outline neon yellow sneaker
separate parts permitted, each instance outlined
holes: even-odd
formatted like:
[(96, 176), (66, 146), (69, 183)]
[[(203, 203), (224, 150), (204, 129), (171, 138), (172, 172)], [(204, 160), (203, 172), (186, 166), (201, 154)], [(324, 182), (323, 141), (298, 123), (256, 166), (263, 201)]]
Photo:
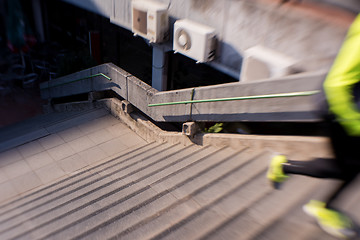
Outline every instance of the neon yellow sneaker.
[(322, 229), (329, 234), (335, 237), (346, 239), (349, 239), (355, 237), (357, 233), (356, 228), (352, 220), (347, 216), (337, 211), (327, 208), (326, 207), (326, 203), (314, 200), (311, 200), (310, 202), (303, 206), (303, 210), (309, 215), (315, 218)]
[(270, 162), (267, 173), (267, 177), (272, 184), (274, 188), (279, 189), (281, 184), (282, 183), (288, 178), (288, 177), (289, 176), (284, 173), (282, 164), (287, 162), (287, 160), (285, 156), (283, 155), (277, 155), (273, 157)]

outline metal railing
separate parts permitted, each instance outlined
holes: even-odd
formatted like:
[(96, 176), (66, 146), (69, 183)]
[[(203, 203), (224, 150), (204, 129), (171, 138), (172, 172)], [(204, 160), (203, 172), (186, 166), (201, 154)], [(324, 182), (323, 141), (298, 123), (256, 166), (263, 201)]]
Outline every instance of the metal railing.
[(102, 73), (97, 73), (99, 74), (96, 74), (85, 77), (73, 80), (68, 82), (57, 84), (51, 85), (49, 80), (48, 85), (49, 86), (44, 87), (40, 87), (40, 89), (49, 89), (49, 88), (61, 86), (76, 82), (95, 77), (101, 76), (109, 80), (110, 82), (112, 79), (110, 77)]
[(248, 96), (240, 97), (222, 98), (212, 99), (192, 100), (185, 101), (171, 102), (161, 103), (149, 104), (148, 107), (164, 106), (171, 105), (185, 104), (198, 103), (212, 102), (231, 101), (257, 99), (275, 98), (288, 97), (308, 96), (316, 94), (320, 92), (319, 90), (316, 90), (312, 91), (294, 92), (288, 93), (270, 94), (266, 95), (262, 95)]

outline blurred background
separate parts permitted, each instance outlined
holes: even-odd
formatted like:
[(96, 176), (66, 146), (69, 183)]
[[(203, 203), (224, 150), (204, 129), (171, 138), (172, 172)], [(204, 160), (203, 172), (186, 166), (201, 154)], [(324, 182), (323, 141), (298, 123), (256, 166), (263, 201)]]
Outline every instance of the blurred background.
[[(0, 116), (0, 127), (25, 118), (41, 113), (43, 102), (39, 95), (39, 83), (46, 81), (103, 63), (111, 62), (129, 72), (151, 86), (154, 68), (154, 49), (161, 47), (165, 64), (165, 88), (160, 90), (169, 90), (241, 81), (245, 81), (241, 76), (243, 66), (250, 49), (259, 49), (273, 53), (291, 62), (291, 68), (283, 74), (292, 74), (302, 72), (327, 71), (336, 55), (348, 28), (360, 8), (357, 0), (309, 0), (297, 1), (263, 0), (222, 1), (208, 0), (162, 0), (158, 1), (168, 6), (170, 26), (169, 41), (155, 45), (140, 37), (134, 37), (131, 28), (131, 0), (85, 0), (81, 1), (71, 0), (0, 0)], [(201, 64), (181, 54), (175, 54), (172, 50), (172, 39), (173, 23), (178, 19), (185, 17), (202, 24), (206, 24), (216, 30), (218, 42), (216, 57), (212, 62)]]

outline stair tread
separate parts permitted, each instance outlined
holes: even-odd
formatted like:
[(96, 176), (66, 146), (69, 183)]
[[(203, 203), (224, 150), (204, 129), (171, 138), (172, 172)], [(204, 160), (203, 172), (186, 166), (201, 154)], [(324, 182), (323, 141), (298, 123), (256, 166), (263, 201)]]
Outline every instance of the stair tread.
[[(122, 211), (126, 213), (129, 209), (136, 208), (137, 204), (144, 204), (144, 199), (147, 199), (155, 197), (155, 200), (163, 201), (168, 202), (166, 201), (177, 200), (171, 195), (167, 194), (163, 195), (158, 193), (149, 187), (149, 185), (143, 182), (143, 185), (139, 185), (141, 191), (137, 193), (127, 200), (127, 196), (132, 194), (124, 192), (126, 193), (119, 192), (119, 196), (113, 195), (115, 196), (104, 200), (102, 204), (100, 204), (100, 208), (105, 209), (100, 211), (98, 210), (96, 215), (90, 214), (91, 218), (86, 213), (82, 213), (78, 216), (73, 215), (68, 217), (66, 221), (64, 221), (61, 228), (58, 222), (53, 227), (57, 228), (52, 230), (52, 226), (48, 226), (41, 231), (42, 236), (48, 237), (54, 230), (58, 235), (51, 235), (51, 239), (56, 239), (57, 236), (61, 237), (66, 236), (70, 237), (72, 233), (72, 235), (81, 233), (95, 227), (105, 221), (117, 216), (118, 209), (116, 202), (120, 200), (122, 208), (121, 206)], [(69, 221), (79, 221), (82, 223), (77, 225), (69, 224)], [(152, 208), (145, 207), (145, 211), (152, 211)], [(124, 215), (125, 217), (133, 211), (131, 211)], [(158, 204), (151, 201), (149, 204)], [(61, 231), (55, 230), (60, 228)], [(135, 187), (135, 192), (137, 186), (132, 186)], [(120, 199), (125, 197), (125, 199), (123, 200)], [(109, 199), (109, 202), (105, 201)], [(115, 206), (113, 202), (114, 202), (115, 200)]]
[[(69, 178), (69, 182), (64, 180), (64, 184), (56, 184), (51, 187), (47, 187), (38, 191), (40, 192), (35, 196), (30, 195), (31, 197), (35, 197), (35, 199), (28, 199), (21, 203), (16, 204), (12, 204), (10, 211), (8, 208), (7, 212), (0, 215), (0, 219), (7, 219), (13, 217), (10, 212), (12, 208), (23, 213), (25, 212), (31, 216), (31, 212), (38, 215), (41, 210), (46, 211), (46, 209), (50, 208), (54, 205), (61, 204), (66, 201), (69, 201), (78, 195), (82, 195), (86, 194), (94, 189), (107, 184), (112, 180), (112, 172), (110, 172), (105, 175), (101, 175), (96, 171), (103, 171), (103, 167), (110, 168), (114, 172), (122, 169), (117, 170), (118, 166), (125, 165), (129, 157), (127, 154), (124, 154), (124, 159), (120, 158), (119, 161), (111, 162), (109, 166), (105, 164), (99, 165), (84, 171), (77, 176)], [(135, 158), (129, 160), (137, 160)], [(156, 149), (155, 147), (150, 150)], [(161, 147), (158, 151), (161, 151)], [(111, 160), (117, 160), (116, 158)], [(142, 149), (147, 149), (143, 147)]]
[[(117, 238), (126, 239), (130, 239), (151, 238), (157, 235), (161, 236), (165, 233), (169, 233), (175, 229), (181, 228), (190, 222), (194, 228), (198, 229), (197, 232), (203, 231), (212, 225), (207, 223), (204, 219), (199, 221), (201, 226), (195, 226), (193, 222), (199, 220), (205, 212), (216, 213), (217, 217), (213, 219), (215, 222), (226, 217), (223, 213), (211, 210), (213, 206), (227, 198), (234, 199), (234, 193), (243, 186), (249, 177), (257, 175), (258, 171), (262, 171), (264, 168), (258, 165), (256, 170), (251, 157), (254, 155), (245, 152), (235, 156), (232, 161), (222, 165), (198, 179), (198, 182), (190, 183), (181, 190), (174, 193), (180, 203), (175, 204), (155, 215), (153, 219), (143, 221), (116, 235)], [(206, 221), (212, 219), (212, 217), (205, 217)], [(114, 223), (115, 226), (121, 223)], [(247, 177), (242, 176), (247, 173)], [(253, 172), (248, 171), (252, 168)], [(103, 235), (99, 232), (98, 236)], [(230, 203), (230, 208), (233, 206)], [(115, 227), (113, 229), (119, 229)], [(237, 181), (232, 180), (237, 179)]]
[(85, 180), (93, 175), (97, 174), (95, 170), (100, 170), (105, 169), (111, 167), (119, 162), (126, 160), (131, 156), (135, 156), (137, 154), (141, 151), (154, 146), (154, 142), (146, 145), (141, 146), (137, 146), (124, 150), (123, 152), (116, 156), (111, 157), (109, 160), (101, 163), (79, 172), (71, 176), (60, 181), (58, 181), (52, 184), (33, 191), (14, 200), (6, 204), (0, 205), (0, 217), (4, 211), (9, 211), (9, 209), (18, 209), (28, 204), (32, 204), (36, 200), (46, 200), (44, 197), (48, 198), (57, 192), (59, 194), (61, 190), (69, 190), (69, 187), (76, 184), (79, 184)]

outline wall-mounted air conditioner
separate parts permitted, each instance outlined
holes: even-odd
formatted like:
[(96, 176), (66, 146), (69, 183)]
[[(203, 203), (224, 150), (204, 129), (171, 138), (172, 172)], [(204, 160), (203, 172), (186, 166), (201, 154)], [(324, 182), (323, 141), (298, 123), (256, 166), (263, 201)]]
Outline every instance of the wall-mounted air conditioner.
[(132, 0), (132, 32), (136, 35), (142, 36), (142, 37), (147, 39), (151, 42), (157, 43), (167, 40), (169, 32), (168, 6), (164, 4), (157, 2), (149, 0)]
[(270, 49), (260, 45), (258, 45), (244, 51), (243, 62), (242, 64), (240, 80), (243, 81), (248, 81), (265, 79), (284, 76), (300, 72), (295, 68), (296, 60), (272, 49)]
[(191, 58), (198, 62), (207, 62), (213, 60), (215, 56), (216, 46), (216, 36), (215, 29), (205, 25), (200, 24), (196, 22), (187, 19), (183, 19), (175, 22), (174, 27), (173, 50)]

